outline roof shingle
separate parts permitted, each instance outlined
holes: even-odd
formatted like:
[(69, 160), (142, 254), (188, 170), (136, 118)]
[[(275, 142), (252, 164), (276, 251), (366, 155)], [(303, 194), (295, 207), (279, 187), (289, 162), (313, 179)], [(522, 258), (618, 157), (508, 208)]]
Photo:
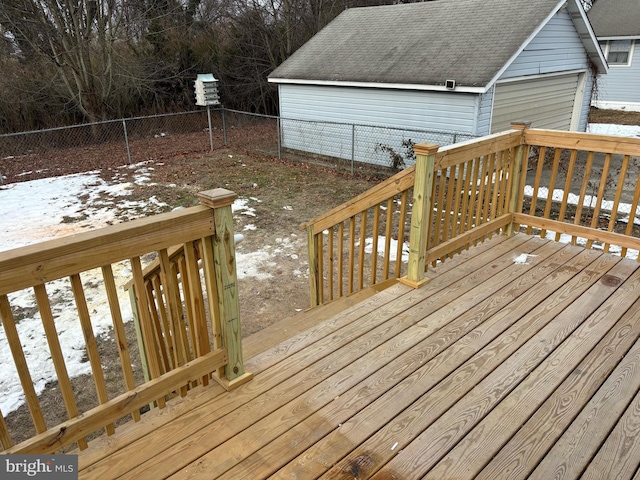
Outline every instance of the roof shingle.
[(640, 0), (597, 0), (587, 14), (595, 34), (599, 37), (632, 36), (640, 36)]
[(353, 8), (343, 12), (268, 76), (279, 79), (425, 85), (444, 85), (446, 79), (454, 79), (459, 86), (478, 87), (486, 86), (559, 4), (559, 0), (439, 0), (428, 2), (377, 7)]

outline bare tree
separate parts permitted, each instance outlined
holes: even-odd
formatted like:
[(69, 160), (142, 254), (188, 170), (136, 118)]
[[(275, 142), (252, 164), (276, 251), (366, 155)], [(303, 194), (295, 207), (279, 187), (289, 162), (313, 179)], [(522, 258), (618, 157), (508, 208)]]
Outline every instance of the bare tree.
[(90, 121), (98, 120), (106, 115), (113, 96), (122, 85), (123, 79), (129, 77), (129, 64), (124, 60), (129, 52), (127, 39), (122, 33), (125, 28), (123, 3), (116, 0), (72, 0), (68, 1), (46, 0), (14, 0), (0, 2), (0, 23), (13, 40), (17, 53), (29, 62), (39, 62), (50, 67), (49, 72), (53, 74), (52, 82), (58, 80), (69, 101)]

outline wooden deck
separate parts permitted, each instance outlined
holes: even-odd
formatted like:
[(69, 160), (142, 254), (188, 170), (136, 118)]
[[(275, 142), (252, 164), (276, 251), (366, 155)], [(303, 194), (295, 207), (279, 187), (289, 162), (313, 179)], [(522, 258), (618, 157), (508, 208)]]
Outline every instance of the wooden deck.
[[(126, 428), (80, 455), (81, 478), (200, 478), (204, 479), (315, 478), (437, 479), (578, 478), (637, 478), (640, 461), (640, 275), (637, 262), (590, 250), (519, 234), (510, 237), (498, 236), (427, 272), (432, 281), (417, 291), (399, 283), (302, 332), (251, 358), (245, 367), (256, 376), (252, 381), (229, 393), (210, 385)], [(515, 262), (527, 254), (526, 263)]]

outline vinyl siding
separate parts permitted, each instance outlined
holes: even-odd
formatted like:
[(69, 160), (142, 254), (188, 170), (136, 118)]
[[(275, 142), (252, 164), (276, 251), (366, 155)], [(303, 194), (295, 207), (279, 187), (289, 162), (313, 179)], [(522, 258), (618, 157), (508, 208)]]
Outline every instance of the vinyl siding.
[(633, 54), (630, 66), (610, 66), (607, 74), (598, 77), (598, 91), (596, 100), (601, 101), (640, 103), (640, 40), (635, 40), (635, 44), (633, 47)]
[(478, 120), (476, 132), (476, 135), (481, 136), (487, 135), (490, 133), (491, 119), (491, 114), (495, 89), (493, 86), (489, 91), (479, 96), (479, 105)]
[(389, 163), (388, 147), (399, 153), (403, 151), (402, 142), (410, 140), (414, 143), (425, 141), (442, 145), (447, 145), (470, 137), (447, 134), (415, 132), (417, 130), (431, 132), (451, 132), (473, 134), (476, 125), (477, 95), (451, 92), (426, 92), (422, 91), (285, 84), (279, 84), (280, 110), (282, 121), (282, 147), (289, 148), (356, 161), (385, 165)]
[(578, 80), (578, 74), (570, 74), (539, 77), (522, 81), (497, 84), (496, 90), (491, 131), (495, 133), (509, 129), (512, 121), (530, 121), (533, 128), (547, 128), (563, 130), (569, 130), (571, 123)]
[(588, 65), (588, 57), (580, 38), (565, 7), (557, 13), (526, 47), (501, 76), (500, 80), (529, 75), (536, 75), (556, 72), (586, 69)]

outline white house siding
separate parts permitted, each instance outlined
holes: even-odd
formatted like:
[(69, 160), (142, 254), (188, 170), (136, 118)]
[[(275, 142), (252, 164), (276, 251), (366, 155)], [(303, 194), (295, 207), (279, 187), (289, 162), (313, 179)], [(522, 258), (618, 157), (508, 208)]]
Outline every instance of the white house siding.
[(561, 9), (543, 28), (518, 56), (501, 76), (500, 80), (517, 77), (567, 71), (583, 70), (589, 67), (588, 57), (583, 44), (566, 9)]
[(487, 92), (479, 96), (479, 105), (478, 120), (476, 130), (476, 135), (481, 136), (490, 134), (491, 120), (491, 116), (495, 87), (491, 87)]
[[(635, 105), (634, 110), (640, 110), (640, 40), (635, 40), (632, 50), (631, 66), (624, 66), (610, 65), (608, 73), (598, 77), (597, 97), (595, 104), (604, 108), (609, 107), (615, 107), (619, 108), (626, 105)], [(607, 105), (606, 102), (611, 102), (611, 105)]]
[(411, 90), (286, 84), (279, 84), (280, 114), (282, 121), (282, 147), (294, 149), (361, 162), (388, 165), (390, 160), (389, 149), (401, 153), (405, 150), (401, 142), (411, 140), (414, 144), (425, 141), (447, 145), (470, 137), (455, 137), (450, 134), (411, 132), (411, 130), (475, 134), (477, 102), (476, 95), (451, 92), (431, 92)]

